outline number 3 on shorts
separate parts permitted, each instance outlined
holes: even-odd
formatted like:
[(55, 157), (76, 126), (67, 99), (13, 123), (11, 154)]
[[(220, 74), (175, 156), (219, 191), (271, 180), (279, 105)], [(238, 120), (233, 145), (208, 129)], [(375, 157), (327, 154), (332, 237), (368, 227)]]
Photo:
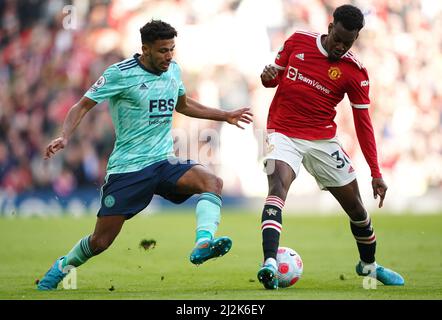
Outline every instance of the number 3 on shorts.
[(345, 165), (345, 163), (349, 163), (349, 160), (345, 157), (345, 153), (341, 158), (340, 154), (339, 149), (331, 154), (332, 157), (336, 158), (336, 160), (340, 163), (337, 166), (338, 169), (340, 169), (344, 167)]

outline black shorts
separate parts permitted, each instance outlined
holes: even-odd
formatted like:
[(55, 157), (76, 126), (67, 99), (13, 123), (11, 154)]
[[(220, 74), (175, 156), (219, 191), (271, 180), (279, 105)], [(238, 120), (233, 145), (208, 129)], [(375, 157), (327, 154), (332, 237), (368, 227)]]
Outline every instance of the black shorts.
[(155, 193), (170, 201), (177, 204), (182, 203), (192, 196), (192, 194), (182, 194), (177, 191), (176, 184), (180, 177), (198, 163), (188, 160), (184, 163), (180, 162), (172, 164), (167, 159), (153, 164), (141, 170), (135, 172), (114, 174), (110, 174), (106, 182), (102, 187), (101, 206), (98, 212), (97, 216), (115, 215), (125, 215), (127, 220), (131, 218), (149, 205)]

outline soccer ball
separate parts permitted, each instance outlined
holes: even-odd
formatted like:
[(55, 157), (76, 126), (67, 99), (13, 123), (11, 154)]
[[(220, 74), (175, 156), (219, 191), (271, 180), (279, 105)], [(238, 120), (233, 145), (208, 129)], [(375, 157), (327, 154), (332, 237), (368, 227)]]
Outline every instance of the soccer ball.
[(290, 248), (286, 247), (279, 247), (277, 253), (277, 257), (278, 271), (277, 275), (279, 283), (279, 287), (283, 288), (288, 287), (294, 285), (298, 281), (302, 274), (303, 270), (303, 263), (300, 255), (294, 250)]

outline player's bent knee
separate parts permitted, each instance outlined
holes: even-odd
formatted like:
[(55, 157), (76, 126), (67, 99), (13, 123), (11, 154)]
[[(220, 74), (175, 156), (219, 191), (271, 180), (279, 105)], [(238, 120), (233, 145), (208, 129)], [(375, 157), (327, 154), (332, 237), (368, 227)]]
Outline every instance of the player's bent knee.
[(215, 175), (214, 174), (210, 174), (204, 181), (200, 191), (202, 192), (200, 193), (206, 192), (210, 192), (218, 194), (221, 194), (223, 186), (223, 180)]
[(215, 186), (217, 190), (216, 194), (221, 194), (223, 187), (223, 180), (221, 178), (217, 177), (215, 177), (216, 179)]

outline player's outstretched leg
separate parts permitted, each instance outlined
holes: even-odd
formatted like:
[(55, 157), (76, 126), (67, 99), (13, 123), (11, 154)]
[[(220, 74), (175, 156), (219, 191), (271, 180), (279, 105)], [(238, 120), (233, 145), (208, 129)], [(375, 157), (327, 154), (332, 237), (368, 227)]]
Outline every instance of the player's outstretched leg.
[(57, 259), (41, 280), (37, 283), (37, 289), (42, 290), (52, 290), (56, 289), (58, 285), (69, 272), (69, 266), (73, 267), (77, 267), (86, 262), (90, 258), (94, 255), (90, 245), (90, 235), (80, 240), (72, 249), (67, 255)]
[(58, 259), (52, 266), (44, 276), (37, 284), (37, 289), (42, 290), (54, 290), (67, 274), (72, 267), (79, 267), (92, 257), (99, 254), (107, 249), (111, 244), (119, 233), (126, 218), (124, 215), (112, 215), (110, 216), (99, 216), (96, 223), (94, 233), (83, 238), (64, 256)]
[(329, 187), (328, 189), (339, 202), (350, 218), (350, 227), (358, 248), (360, 260), (356, 267), (356, 274), (363, 276), (371, 276), (375, 278), (385, 285), (404, 285), (404, 280), (400, 274), (376, 264), (375, 254), (376, 252), (376, 235), (369, 215), (366, 211), (362, 203), (356, 178), (350, 183), (342, 187)]
[(350, 219), (350, 224), (352, 233), (356, 241), (360, 257), (360, 261), (356, 266), (356, 274), (363, 276), (371, 276), (375, 278), (385, 285), (404, 285), (404, 280), (400, 274), (376, 264), (375, 258), (376, 244), (376, 236), (372, 225), (370, 216), (366, 213), (363, 220), (354, 220)]
[(199, 265), (212, 258), (220, 257), (229, 252), (232, 246), (232, 240), (228, 237), (222, 237), (214, 238), (214, 235), (220, 222), (221, 197), (214, 193), (208, 192), (201, 193), (201, 195), (196, 208), (197, 224), (196, 235), (196, 243), (190, 255), (190, 261), (194, 264)]
[(404, 285), (405, 282), (402, 276), (398, 273), (390, 269), (382, 267), (382, 266), (375, 263), (370, 264), (366, 264), (360, 261), (356, 266), (356, 273), (361, 276), (371, 276), (379, 281), (385, 285), (400, 286)]

